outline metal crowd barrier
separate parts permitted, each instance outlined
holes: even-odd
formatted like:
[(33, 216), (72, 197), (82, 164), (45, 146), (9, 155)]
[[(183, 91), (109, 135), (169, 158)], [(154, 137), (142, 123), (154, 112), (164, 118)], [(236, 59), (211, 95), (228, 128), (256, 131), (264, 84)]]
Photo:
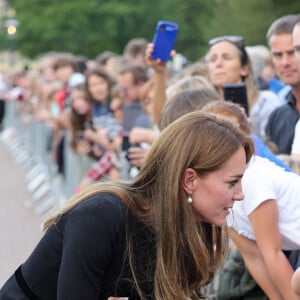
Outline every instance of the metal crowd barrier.
[[(64, 204), (72, 195), (75, 189), (94, 162), (90, 158), (74, 153), (69, 144), (68, 132), (66, 132), (64, 147), (64, 176), (59, 174), (57, 166), (52, 157), (51, 150), (52, 141), (50, 141), (51, 131), (45, 122), (38, 122), (32, 115), (18, 112), (18, 101), (11, 101), (6, 103), (6, 111), (3, 124), (4, 129), (1, 135), (2, 139), (10, 149), (14, 156), (16, 161), (25, 174), (28, 189), (32, 196), (31, 202), (26, 204), (33, 206), (35, 211), (43, 220)], [(132, 170), (126, 158), (126, 153), (122, 152), (119, 164), (122, 179), (128, 179), (132, 177)]]
[(64, 159), (65, 161), (65, 176), (58, 174), (56, 165), (52, 158), (49, 143), (49, 138), (51, 131), (44, 122), (39, 122), (29, 115), (23, 115), (18, 112), (17, 102), (12, 101), (6, 103), (6, 112), (3, 123), (3, 130), (1, 134), (1, 139), (9, 148), (21, 170), (23, 171), (26, 179), (28, 191), (32, 194), (31, 201), (25, 205), (33, 207), (35, 212), (39, 215), (42, 221), (63, 205), (73, 193), (76, 187), (92, 163), (88, 158), (74, 153), (70, 148), (68, 142), (65, 143)]

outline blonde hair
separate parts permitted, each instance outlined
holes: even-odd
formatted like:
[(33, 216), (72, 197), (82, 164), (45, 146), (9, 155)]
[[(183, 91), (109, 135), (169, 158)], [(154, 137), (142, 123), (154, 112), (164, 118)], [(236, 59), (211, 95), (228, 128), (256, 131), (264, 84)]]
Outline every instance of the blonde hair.
[(180, 71), (172, 75), (172, 76), (170, 79), (170, 84), (173, 84), (182, 79), (188, 77), (198, 76), (208, 78), (208, 72), (207, 65), (204, 58), (201, 58), (201, 59), (193, 63), (188, 65), (185, 67)]
[[(119, 196), (132, 213), (142, 222), (154, 229), (156, 245), (156, 263), (154, 281), (154, 300), (174, 299), (178, 300), (199, 299), (202, 295), (201, 287), (207, 286), (221, 266), (227, 249), (227, 235), (222, 228), (199, 220), (199, 213), (187, 201), (187, 195), (182, 186), (182, 180), (184, 172), (187, 168), (193, 168), (201, 176), (219, 168), (242, 146), (245, 150), (247, 163), (253, 153), (253, 146), (252, 141), (230, 122), (198, 111), (183, 116), (164, 129), (152, 146), (137, 177), (130, 182), (98, 183), (93, 185), (72, 200), (61, 211), (46, 222), (45, 228), (49, 227), (57, 218), (88, 197), (104, 191), (108, 191)], [(133, 264), (134, 258), (131, 251), (133, 240), (131, 227), (126, 232), (126, 244), (129, 257), (129, 263), (137, 290), (141, 299), (145, 299), (135, 275), (136, 271)]]
[(180, 79), (169, 86), (166, 90), (167, 100), (171, 99), (173, 97), (178, 93), (188, 89), (206, 88), (214, 90), (213, 86), (207, 78), (202, 76), (197, 75), (195, 76), (188, 76), (181, 79)]
[(251, 131), (252, 131), (250, 123), (248, 119), (242, 106), (239, 105), (228, 101), (218, 101), (220, 102), (216, 102), (210, 103), (204, 106), (201, 111), (208, 113), (214, 114), (215, 115), (229, 120), (238, 125), (240, 129), (244, 132), (249, 135), (251, 135)]
[(187, 113), (194, 111), (199, 110), (208, 103), (215, 101), (222, 100), (218, 94), (215, 90), (208, 88), (202, 87), (204, 88), (191, 89), (187, 89), (177, 93), (167, 102), (162, 111), (159, 125), (159, 129), (162, 130), (168, 125), (181, 116)]

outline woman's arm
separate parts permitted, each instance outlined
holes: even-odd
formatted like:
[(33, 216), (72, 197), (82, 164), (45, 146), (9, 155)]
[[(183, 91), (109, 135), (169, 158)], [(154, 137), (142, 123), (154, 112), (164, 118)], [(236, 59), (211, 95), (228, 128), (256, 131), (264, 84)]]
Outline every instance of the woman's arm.
[(151, 55), (154, 49), (154, 45), (151, 43), (147, 45), (146, 54), (146, 61), (149, 66), (153, 68), (154, 72), (153, 76), (154, 84), (154, 93), (152, 101), (153, 101), (153, 114), (152, 118), (153, 120), (153, 124), (157, 126), (159, 125), (160, 118), (162, 110), (166, 102), (167, 97), (166, 96), (167, 78), (166, 80), (167, 72), (167, 68), (166, 63), (159, 60), (159, 59), (155, 60), (151, 59)]
[(286, 300), (294, 300), (298, 299), (295, 293), (292, 291), (291, 282), (293, 270), (282, 250), (281, 236), (279, 230), (279, 219), (278, 206), (276, 200), (266, 200), (259, 206), (248, 216), (252, 226), (256, 239), (256, 241), (262, 255), (267, 270), (270, 277), (282, 296)]
[(149, 128), (133, 127), (129, 133), (129, 138), (130, 144), (134, 144), (139, 143), (137, 144), (143, 143), (143, 142), (148, 144), (151, 145), (158, 136), (159, 134), (157, 131), (151, 128)]
[(249, 239), (237, 233), (234, 229), (230, 228), (229, 230), (230, 236), (236, 246), (240, 252), (242, 256), (249, 271), (255, 280), (271, 300), (282, 300), (280, 293), (273, 282), (269, 274), (265, 264), (261, 253), (255, 241)]
[(300, 300), (300, 268), (299, 266), (293, 275), (292, 278), (292, 287), (294, 291), (299, 297)]
[(52, 123), (51, 127), (55, 129), (54, 130), (66, 129), (70, 128), (70, 112), (69, 110), (65, 110), (58, 115), (57, 116), (53, 116), (46, 108), (40, 108), (35, 112), (35, 116), (38, 121), (47, 122), (48, 122)]

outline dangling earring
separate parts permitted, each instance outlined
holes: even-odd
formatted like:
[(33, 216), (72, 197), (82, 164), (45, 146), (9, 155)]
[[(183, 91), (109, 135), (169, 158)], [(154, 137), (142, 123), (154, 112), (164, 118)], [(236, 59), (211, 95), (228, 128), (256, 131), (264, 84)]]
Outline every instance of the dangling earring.
[(188, 195), (187, 201), (188, 203), (192, 203), (193, 201), (192, 196), (190, 195)]

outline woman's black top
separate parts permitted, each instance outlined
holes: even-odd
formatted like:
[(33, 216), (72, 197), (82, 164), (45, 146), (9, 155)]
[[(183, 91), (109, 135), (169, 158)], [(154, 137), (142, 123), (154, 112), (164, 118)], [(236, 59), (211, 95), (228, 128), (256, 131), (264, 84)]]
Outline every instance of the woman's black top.
[(155, 240), (153, 231), (135, 219), (121, 200), (113, 194), (101, 193), (86, 199), (58, 219), (47, 231), (30, 256), (17, 272), (7, 281), (0, 291), (0, 300), (11, 299), (19, 300), (24, 299), (59, 300), (94, 299), (106, 299), (110, 296), (121, 297), (129, 297), (130, 300), (139, 299), (129, 266), (125, 243), (125, 232), (127, 227), (134, 241), (132, 251), (134, 255), (134, 264), (138, 281), (143, 292), (147, 295), (147, 299), (153, 299), (153, 281), (156, 257)]

